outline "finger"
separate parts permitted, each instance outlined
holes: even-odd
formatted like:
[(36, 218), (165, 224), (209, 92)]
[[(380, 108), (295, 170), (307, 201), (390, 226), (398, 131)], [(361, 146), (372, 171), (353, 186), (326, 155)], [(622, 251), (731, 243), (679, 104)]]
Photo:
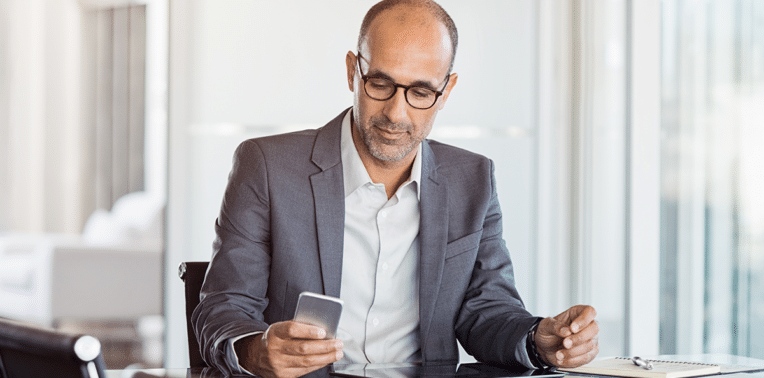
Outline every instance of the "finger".
[(335, 339), (330, 340), (291, 340), (285, 343), (282, 349), (285, 354), (300, 356), (317, 355), (332, 353), (335, 353), (343, 350), (343, 344), (341, 340)]
[(537, 328), (536, 332), (538, 336), (556, 335), (556, 320), (552, 318), (543, 318)]
[(561, 333), (564, 337), (570, 334), (579, 332), (582, 329), (596, 317), (596, 311), (593, 307), (585, 305), (576, 305), (566, 310), (554, 317), (555, 320), (566, 325), (561, 328)]
[(591, 307), (584, 305), (576, 305), (567, 309), (554, 317), (556, 320), (561, 321), (567, 324), (572, 322), (576, 318), (584, 311), (586, 307)]
[(275, 335), (283, 339), (311, 339), (318, 340), (326, 338), (326, 331), (321, 327), (311, 325), (292, 321), (286, 321), (284, 322), (276, 323), (270, 327), (278, 326), (275, 330)]
[(304, 364), (293, 365), (285, 367), (275, 370), (273, 375), (277, 377), (289, 377), (287, 378), (296, 377), (301, 377), (326, 366), (333, 362), (337, 360), (325, 363), (322, 360), (315, 364), (312, 364), (308, 361), (304, 361)]
[(560, 338), (564, 338), (569, 336), (573, 333), (569, 327), (567, 321), (563, 321), (556, 319), (554, 321), (554, 334)]
[(560, 351), (564, 358), (571, 358), (580, 356), (588, 353), (592, 350), (596, 349), (598, 345), (598, 339), (597, 337), (587, 340), (581, 343), (576, 344), (569, 348)]
[(544, 340), (543, 343), (550, 345), (555, 345), (559, 342), (559, 338), (563, 338), (568, 336), (572, 333), (567, 329), (566, 323), (562, 322), (555, 318), (546, 318), (542, 320), (537, 329), (537, 335)]
[(591, 321), (584, 329), (577, 333), (565, 338), (563, 341), (563, 345), (567, 350), (577, 345), (585, 343), (593, 339), (597, 338), (599, 330), (598, 323), (595, 321)]
[(334, 352), (301, 356), (294, 356), (290, 362), (290, 366), (294, 367), (303, 368), (319, 368), (335, 362), (341, 359), (344, 355), (342, 351), (336, 351)]
[[(578, 367), (586, 364), (592, 361), (597, 355), (599, 351), (599, 347), (596, 343), (592, 348), (581, 354), (573, 356), (566, 356), (557, 362), (560, 362), (556, 365), (560, 367), (569, 368)], [(565, 354), (571, 351), (560, 351)]]
[[(262, 376), (291, 377), (295, 377), (302, 376), (341, 359), (344, 355), (342, 351), (333, 348), (342, 342), (338, 340), (324, 340), (316, 341), (312, 340), (292, 341), (282, 341), (279, 345), (275, 345), (267, 351), (259, 363), (259, 369), (255, 372)], [(323, 343), (331, 345), (330, 352), (326, 353), (304, 354), (294, 354), (286, 353), (286, 350), (291, 346), (298, 343), (309, 344)]]
[(593, 307), (589, 306), (584, 306), (580, 305), (578, 306), (574, 306), (575, 310), (574, 312), (576, 313), (573, 320), (570, 324), (570, 328), (573, 333), (577, 333), (581, 330), (585, 328), (595, 319), (596, 315), (596, 311)]
[[(595, 320), (589, 326), (577, 334), (573, 334), (563, 338), (561, 343), (564, 349), (558, 349), (560, 346), (559, 342), (548, 345), (541, 345), (541, 340), (537, 339), (537, 346), (542, 357), (548, 362), (558, 366), (569, 366), (571, 359), (573, 364), (577, 364), (585, 360), (582, 364), (587, 363), (596, 356), (598, 349), (598, 326)], [(593, 354), (590, 352), (594, 350)]]
[(544, 353), (540, 353), (544, 359), (544, 360), (553, 365), (558, 366), (562, 366), (565, 357), (562, 351), (560, 350), (555, 350), (557, 351), (553, 351)]

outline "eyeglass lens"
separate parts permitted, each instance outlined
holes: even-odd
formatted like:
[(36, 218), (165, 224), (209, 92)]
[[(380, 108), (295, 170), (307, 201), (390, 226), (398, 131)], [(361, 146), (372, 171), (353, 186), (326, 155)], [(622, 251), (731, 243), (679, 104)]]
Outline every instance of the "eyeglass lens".
[[(382, 101), (387, 100), (393, 97), (397, 89), (395, 83), (383, 78), (368, 77), (365, 82), (365, 90), (368, 96), (374, 99)], [(414, 108), (425, 109), (432, 107), (437, 99), (437, 92), (427, 88), (421, 87), (411, 87), (404, 90), (405, 97), (408, 103)]]
[(379, 77), (369, 77), (363, 74), (361, 67), (360, 60), (363, 58), (359, 52), (357, 61), (359, 70), (364, 81), (364, 88), (367, 95), (373, 99), (380, 101), (386, 101), (394, 96), (398, 87), (404, 87), (404, 96), (408, 104), (417, 109), (429, 109), (434, 105), (440, 95), (440, 92), (424, 87), (420, 87), (416, 86), (408, 87), (397, 84), (387, 79)]

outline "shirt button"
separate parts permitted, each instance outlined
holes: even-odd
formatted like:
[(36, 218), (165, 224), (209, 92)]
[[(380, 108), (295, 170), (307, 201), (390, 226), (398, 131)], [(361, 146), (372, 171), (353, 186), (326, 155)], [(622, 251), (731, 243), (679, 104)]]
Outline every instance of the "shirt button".
[(382, 211), (379, 213), (382, 218), (386, 218), (387, 216), (387, 212), (383, 211)]
[(376, 318), (372, 320), (372, 324), (375, 326), (379, 325), (379, 320), (380, 319)]
[(383, 263), (382, 265), (382, 269), (385, 271), (387, 270), (389, 266), (388, 265), (387, 263)]

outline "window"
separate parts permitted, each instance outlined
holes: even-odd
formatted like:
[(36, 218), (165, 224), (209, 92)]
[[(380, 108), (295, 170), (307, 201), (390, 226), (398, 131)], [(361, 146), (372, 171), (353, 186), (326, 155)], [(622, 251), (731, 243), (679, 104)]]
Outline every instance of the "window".
[(662, 5), (661, 250), (661, 353), (725, 353), (764, 358), (764, 249), (764, 200), (761, 195), (764, 190), (764, 126), (764, 3), (757, 1), (695, 1), (665, 0)]

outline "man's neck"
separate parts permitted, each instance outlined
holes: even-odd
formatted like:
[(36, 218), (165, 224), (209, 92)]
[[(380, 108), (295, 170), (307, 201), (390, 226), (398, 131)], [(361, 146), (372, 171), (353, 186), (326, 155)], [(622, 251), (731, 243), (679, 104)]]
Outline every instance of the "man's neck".
[(353, 125), (351, 129), (352, 138), (362, 162), (373, 183), (380, 183), (384, 184), (388, 199), (394, 195), (400, 186), (408, 180), (411, 174), (412, 168), (418, 149), (415, 149), (401, 160), (395, 161), (383, 161), (372, 156), (368, 151)]
[[(362, 155), (362, 160), (367, 171), (373, 183), (380, 183), (384, 184), (388, 199), (389, 199), (395, 194), (399, 187), (409, 179), (411, 172), (414, 158), (409, 159), (407, 158), (408, 162), (401, 165), (386, 164), (382, 165), (371, 163), (367, 163), (368, 159), (364, 159)], [(416, 155), (416, 149), (413, 154)], [(403, 163), (399, 161), (394, 163)]]

